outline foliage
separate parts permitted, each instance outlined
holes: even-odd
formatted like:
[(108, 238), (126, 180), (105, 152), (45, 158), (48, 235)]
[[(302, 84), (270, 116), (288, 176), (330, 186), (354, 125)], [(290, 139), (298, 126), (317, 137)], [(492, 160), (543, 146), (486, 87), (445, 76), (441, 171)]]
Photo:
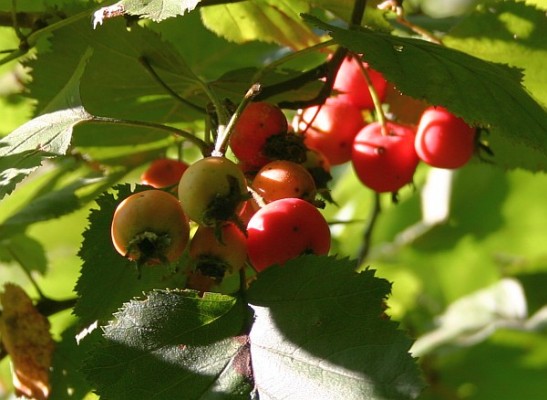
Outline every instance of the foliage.
[[(229, 1), (207, 0), (124, 0), (112, 5), (97, 1), (0, 1), (0, 252), (0, 288), (21, 287), (34, 300), (33, 315), (47, 317), (55, 343), (48, 382), (51, 399), (196, 399), (201, 398), (260, 399), (539, 399), (544, 397), (547, 362), (546, 232), (547, 156), (546, 5), (541, 2), (485, 1), (469, 7), (468, 12), (440, 20), (425, 14), (425, 2), (414, 1), (402, 14), (377, 7), (387, 5), (378, 1), (285, 0)], [(116, 206), (130, 194), (147, 189), (138, 178), (152, 160), (165, 156), (191, 163), (210, 153), (221, 131), (250, 99), (246, 94), (255, 82), (261, 85), (254, 98), (281, 106), (289, 121), (302, 108), (323, 103), (331, 93), (329, 84), (347, 50), (361, 55), (392, 84), (380, 109), (363, 112), (368, 122), (385, 116), (413, 124), (427, 104), (441, 105), (480, 130), (474, 160), (458, 170), (439, 170), (420, 163), (412, 184), (393, 194), (379, 195), (362, 186), (348, 163), (332, 168), (327, 205), (321, 211), (330, 223), (332, 242), (329, 256), (304, 255), (256, 274), (251, 267), (225, 283), (204, 292), (186, 288), (189, 254), (170, 264), (141, 268), (120, 256), (111, 244), (110, 226)], [(15, 393), (8, 364), (16, 359), (11, 338), (0, 337), (0, 399)], [(10, 326), (7, 305), (3, 304), (0, 326)]]

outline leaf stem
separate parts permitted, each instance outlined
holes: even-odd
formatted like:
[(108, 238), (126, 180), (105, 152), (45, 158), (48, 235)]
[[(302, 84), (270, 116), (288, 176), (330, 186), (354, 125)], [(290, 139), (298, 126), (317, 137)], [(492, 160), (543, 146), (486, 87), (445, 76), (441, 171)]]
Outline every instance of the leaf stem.
[(167, 84), (159, 75), (150, 63), (150, 62), (146, 56), (142, 56), (138, 58), (138, 60), (157, 83), (165, 89), (169, 95), (170, 95), (175, 99), (185, 105), (202, 114), (206, 113), (205, 109), (183, 98), (170, 87)]
[(29, 280), (36, 291), (40, 299), (42, 299), (46, 298), (41, 289), (37, 283), (32, 276), (32, 275), (27, 267), (23, 261), (19, 256), (13, 249), (11, 246), (7, 246), (7, 248), (8, 252), (13, 259), (17, 262)]
[(14, 30), (16, 35), (22, 43), (26, 42), (26, 38), (24, 34), (20, 31), (17, 15), (17, 0), (12, 0), (11, 14), (12, 22), (12, 26)]
[(256, 73), (252, 78), (252, 82), (259, 82), (262, 78), (266, 72), (276, 69), (279, 66), (304, 55), (315, 52), (318, 50), (335, 45), (337, 43), (332, 39), (326, 41), (307, 47), (301, 50), (295, 52), (291, 52), (284, 56), (272, 62), (265, 66)]
[(402, 25), (408, 28), (417, 34), (423, 37), (429, 41), (439, 45), (443, 45), (442, 40), (430, 32), (423, 28), (409, 21), (405, 16), (404, 8), (400, 5), (398, 1), (394, 0), (387, 0), (377, 5), (378, 9), (390, 11), (394, 13), (396, 17), (396, 21)]
[(200, 139), (191, 133), (171, 126), (155, 123), (143, 121), (129, 120), (106, 117), (94, 116), (92, 115), (89, 120), (84, 121), (87, 122), (101, 124), (115, 124), (136, 127), (144, 127), (156, 130), (165, 131), (189, 141), (198, 147), (204, 156), (208, 154), (210, 150), (210, 146), (204, 141)]
[(254, 83), (245, 95), (227, 124), (221, 129), (222, 125), (219, 126), (219, 130), (214, 149), (211, 154), (213, 156), (223, 156), (227, 146), (229, 138), (237, 121), (241, 115), (243, 111), (252, 99), (260, 92), (261, 88), (260, 84)]
[(363, 236), (363, 240), (361, 248), (358, 255), (358, 265), (361, 265), (366, 259), (370, 251), (372, 235), (377, 219), (381, 212), (380, 194), (376, 192), (373, 193), (374, 196), (372, 206), (367, 223), (364, 230)]
[(374, 86), (369, 74), (367, 70), (363, 64), (360, 58), (356, 56), (358, 64), (364, 77), (366, 81), (369, 92), (373, 101), (374, 107), (376, 112), (376, 116), (381, 126), (382, 132), (384, 136), (388, 135), (388, 130), (386, 124), (386, 119), (381, 105), (381, 101)]

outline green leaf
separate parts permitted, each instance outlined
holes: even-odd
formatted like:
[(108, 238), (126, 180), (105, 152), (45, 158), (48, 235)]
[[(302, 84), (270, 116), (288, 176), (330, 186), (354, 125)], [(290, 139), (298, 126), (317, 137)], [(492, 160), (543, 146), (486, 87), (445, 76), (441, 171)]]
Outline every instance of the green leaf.
[(81, 105), (79, 83), (91, 53), (91, 49), (86, 49), (75, 70), (71, 71), (65, 84), (50, 100), (44, 108), (44, 113), (21, 126), (0, 141), (0, 199), (14, 190), (15, 186), (39, 166), (44, 159), (51, 158), (66, 154), (72, 139), (72, 132), (75, 125), (91, 117)]
[[(200, 92), (195, 75), (189, 69), (181, 55), (155, 32), (137, 25), (128, 30), (122, 19), (113, 19), (94, 30), (90, 24), (74, 23), (55, 31), (51, 39), (51, 52), (39, 52), (37, 59), (26, 64), (32, 69), (33, 81), (28, 85), (31, 97), (37, 99), (39, 109), (51, 101), (52, 95), (66, 85), (66, 77), (70, 75), (87, 48), (93, 49), (93, 54), (81, 79), (80, 89), (82, 101), (89, 113), (99, 116), (158, 122), (177, 121), (196, 118), (196, 112), (173, 99), (160, 84), (155, 81), (139, 59), (145, 56), (155, 70), (172, 89), (183, 97), (188, 97), (191, 93)], [(100, 126), (101, 132), (108, 132), (108, 126)], [(136, 134), (134, 140), (140, 137)]]
[(18, 234), (4, 239), (0, 243), (0, 260), (4, 263), (15, 262), (28, 271), (36, 271), (43, 274), (46, 270), (47, 266), (47, 261), (43, 245), (35, 239), (25, 234)]
[(547, 47), (544, 42), (547, 35), (547, 26), (545, 12), (522, 2), (501, 1), (491, 4), (478, 6), (474, 12), (467, 16), (442, 39), (444, 44), (485, 60), (503, 63), (524, 69), (523, 85), (547, 108), (547, 75), (543, 72), (547, 61)]
[(125, 198), (133, 193), (128, 185), (119, 185), (114, 188), (117, 192), (117, 198), (111, 193), (105, 193), (97, 198), (98, 209), (92, 209), (89, 216), (90, 224), (83, 234), (83, 240), (79, 255), (83, 262), (80, 276), (76, 285), (76, 292), (80, 295), (74, 311), (81, 319), (83, 324), (89, 324), (98, 320), (100, 324), (112, 319), (112, 315), (129, 299), (140, 296), (144, 292), (158, 288), (176, 287), (184, 282), (182, 275), (177, 273), (167, 266), (143, 267), (140, 278), (135, 265), (116, 252), (111, 241), (110, 228), (114, 212), (118, 204)]
[(416, 364), (408, 352), (412, 341), (401, 331), (397, 329), (397, 324), (383, 317), (383, 306), (391, 286), (386, 280), (375, 278), (373, 269), (357, 274), (354, 262), (328, 257), (306, 256), (288, 262), (282, 267), (272, 267), (260, 273), (249, 289), (248, 299), (255, 313), (255, 318), (250, 335), (254, 379), (261, 398), (296, 398), (304, 392), (309, 399), (414, 399), (423, 387)]
[(249, 1), (205, 7), (200, 9), (205, 26), (214, 32), (230, 41), (241, 43), (256, 40), (277, 44), (295, 49), (300, 49), (318, 43), (318, 37), (301, 21), (300, 14), (309, 11), (309, 5), (307, 1), (297, 0), (258, 0), (250, 2)]
[(105, 341), (93, 351), (93, 355), (86, 363), (85, 372), (96, 385), (98, 393), (106, 398), (119, 399), (197, 399), (212, 398), (247, 399), (252, 386), (248, 381), (249, 374), (244, 370), (249, 360), (248, 347), (245, 336), (229, 337), (241, 334), (248, 312), (246, 305), (238, 298), (207, 292), (202, 298), (195, 291), (153, 291), (142, 301), (130, 301), (116, 316), (116, 320), (105, 328)]
[(357, 30), (348, 30), (331, 26), (309, 16), (305, 18), (311, 23), (330, 32), (331, 36), (339, 43), (358, 53), (364, 53), (367, 61), (378, 70), (402, 92), (418, 99), (423, 99), (433, 104), (445, 106), (455, 114), (464, 118), (468, 123), (489, 128), (491, 133), (486, 138), (495, 155), (492, 161), (499, 165), (510, 168), (524, 168), (533, 171), (547, 171), (547, 112), (523, 88), (520, 83), (521, 74), (516, 70), (503, 65), (485, 61), (465, 53), (417, 39), (397, 37), (380, 32), (374, 32), (364, 28)]
[(122, 2), (126, 13), (133, 15), (137, 15), (152, 19), (154, 21), (158, 22), (172, 17), (181, 16), (188, 12), (193, 10), (202, 0), (123, 0)]

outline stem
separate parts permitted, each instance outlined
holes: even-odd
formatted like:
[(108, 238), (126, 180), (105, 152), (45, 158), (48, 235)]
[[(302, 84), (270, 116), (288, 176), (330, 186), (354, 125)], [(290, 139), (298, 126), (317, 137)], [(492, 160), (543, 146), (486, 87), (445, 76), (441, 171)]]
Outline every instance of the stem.
[(91, 116), (87, 122), (101, 124), (115, 124), (136, 127), (145, 127), (157, 130), (168, 132), (185, 139), (191, 142), (198, 147), (203, 155), (207, 155), (210, 149), (209, 145), (204, 141), (198, 138), (189, 132), (184, 131), (177, 128), (166, 125), (142, 121), (129, 120), (106, 117), (95, 116)]
[(256, 83), (251, 86), (251, 87), (247, 92), (238, 106), (236, 110), (230, 119), (227, 125), (223, 127), (219, 130), (214, 149), (211, 154), (213, 156), (223, 156), (228, 143), (229, 138), (237, 121), (248, 104), (256, 95), (260, 92), (261, 88), (260, 84)]
[(381, 212), (380, 194), (374, 191), (374, 197), (372, 206), (367, 223), (364, 230), (362, 247), (359, 252), (358, 259), (358, 265), (360, 265), (364, 262), (368, 255), (370, 250), (371, 245), (372, 235), (377, 219)]
[(21, 31), (19, 27), (18, 19), (16, 10), (17, 8), (17, 0), (12, 0), (11, 14), (12, 22), (12, 26), (16, 34), (16, 35), (23, 44), (26, 40), (25, 36)]
[(296, 52), (292, 52), (272, 62), (261, 69), (253, 76), (252, 81), (255, 82), (259, 82), (265, 74), (267, 72), (275, 69), (279, 66), (299, 57), (316, 51), (321, 49), (335, 45), (337, 43), (332, 39), (319, 43), (315, 45), (308, 47)]
[(360, 26), (363, 18), (366, 7), (367, 0), (356, 0), (353, 8), (350, 20), (350, 24), (356, 26)]
[(218, 122), (218, 128), (221, 132), (224, 129), (228, 122), (228, 116), (226, 111), (223, 105), (214, 92), (211, 88), (209, 84), (198, 78), (197, 82), (200, 86), (211, 102), (214, 107)]
[(430, 32), (423, 28), (413, 23), (406, 19), (404, 9), (396, 0), (387, 0), (382, 3), (378, 5), (378, 9), (385, 10), (393, 12), (396, 16), (396, 21), (402, 25), (408, 28), (417, 34), (421, 36), (430, 41), (439, 45), (443, 45), (442, 40)]
[(173, 98), (185, 105), (202, 114), (206, 113), (205, 109), (185, 99), (179, 95), (171, 88), (163, 80), (158, 74), (152, 66), (149, 61), (147, 57), (142, 56), (137, 59), (144, 67), (147, 71), (159, 85), (163, 87)]
[(381, 126), (382, 131), (382, 135), (386, 136), (388, 134), (388, 130), (386, 126), (386, 119), (381, 105), (381, 101), (373, 85), (372, 79), (370, 77), (367, 70), (358, 57), (358, 63), (362, 73), (367, 83), (367, 86), (372, 99), (378, 120)]
[(34, 46), (40, 38), (40, 37), (44, 35), (55, 31), (71, 24), (83, 18), (88, 17), (88, 19), (91, 14), (92, 10), (87, 10), (71, 16), (67, 18), (54, 23), (43, 28), (35, 31), (28, 35), (26, 40), (30, 47)]
[(45, 299), (46, 297), (43, 293), (39, 286), (32, 276), (29, 270), (23, 261), (18, 255), (12, 248), (11, 246), (7, 246), (8, 253), (9, 253), (12, 258), (16, 261), (24, 272), (27, 277), (36, 291), (40, 299)]

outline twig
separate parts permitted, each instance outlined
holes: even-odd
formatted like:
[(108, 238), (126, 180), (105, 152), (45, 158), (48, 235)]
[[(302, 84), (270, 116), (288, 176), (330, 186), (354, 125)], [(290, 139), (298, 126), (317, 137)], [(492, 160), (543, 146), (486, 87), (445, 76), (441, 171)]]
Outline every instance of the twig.
[(210, 151), (210, 146), (204, 141), (200, 139), (191, 133), (177, 128), (166, 125), (143, 121), (127, 120), (108, 117), (92, 116), (84, 122), (90, 123), (105, 124), (114, 124), (137, 127), (145, 127), (156, 130), (165, 131), (188, 140), (198, 147), (203, 155), (208, 155)]
[(234, 113), (231, 117), (227, 125), (224, 126), (220, 125), (222, 127), (218, 134), (212, 154), (214, 156), (221, 156), (224, 154), (229, 138), (234, 127), (241, 114), (250, 101), (260, 92), (261, 88), (260, 84), (256, 83), (251, 86), (251, 87), (247, 92)]
[(371, 210), (369, 216), (368, 221), (365, 227), (363, 235), (363, 240), (361, 248), (359, 252), (358, 259), (358, 265), (361, 265), (365, 260), (369, 254), (371, 245), (372, 235), (377, 219), (381, 212), (380, 194), (374, 191), (374, 198)]

